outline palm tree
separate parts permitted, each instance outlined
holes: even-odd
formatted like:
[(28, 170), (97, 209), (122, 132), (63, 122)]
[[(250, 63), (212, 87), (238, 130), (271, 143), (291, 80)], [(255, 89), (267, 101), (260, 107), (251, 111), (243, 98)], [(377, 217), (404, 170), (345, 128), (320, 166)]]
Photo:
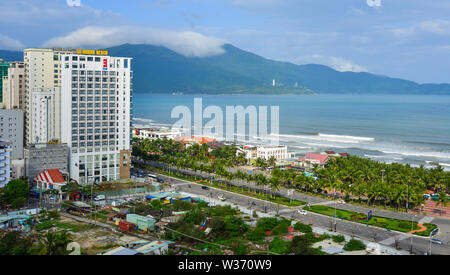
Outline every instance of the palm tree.
[(277, 159), (273, 156), (271, 156), (268, 160), (267, 162), (270, 167), (274, 167), (276, 164)]
[(41, 243), (45, 249), (46, 255), (68, 255), (67, 246), (71, 241), (70, 236), (64, 229), (64, 231), (56, 232), (49, 232), (41, 239)]
[(439, 191), (437, 202), (436, 200), (436, 205), (442, 205), (443, 207), (447, 207), (448, 202), (448, 198), (446, 193), (442, 191), (440, 193)]

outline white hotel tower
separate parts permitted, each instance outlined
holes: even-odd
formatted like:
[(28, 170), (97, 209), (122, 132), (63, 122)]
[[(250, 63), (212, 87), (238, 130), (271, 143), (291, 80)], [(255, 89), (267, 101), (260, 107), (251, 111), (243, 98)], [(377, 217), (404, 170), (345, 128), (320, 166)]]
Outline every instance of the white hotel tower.
[[(60, 86), (60, 104), (54, 104), (60, 108), (60, 118), (55, 119), (60, 135), (59, 140), (70, 147), (70, 177), (82, 185), (94, 182), (110, 181), (129, 178), (130, 174), (131, 154), (131, 88), (132, 75), (131, 66), (131, 58), (115, 57), (109, 56), (107, 51), (53, 49), (52, 54), (52, 74), (58, 72), (55, 78), (55, 86)], [(45, 86), (40, 88), (51, 88)], [(50, 120), (51, 125), (54, 120)]]

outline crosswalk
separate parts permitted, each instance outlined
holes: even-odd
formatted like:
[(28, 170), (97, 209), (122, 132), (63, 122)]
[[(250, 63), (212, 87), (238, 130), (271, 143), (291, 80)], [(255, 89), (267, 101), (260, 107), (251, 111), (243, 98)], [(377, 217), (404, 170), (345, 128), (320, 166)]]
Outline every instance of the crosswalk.
[[(380, 242), (380, 244), (387, 245), (391, 245), (395, 243), (395, 237), (391, 237), (389, 238), (384, 240)], [(411, 235), (406, 234), (402, 234), (397, 236), (397, 240), (399, 241), (409, 238)]]

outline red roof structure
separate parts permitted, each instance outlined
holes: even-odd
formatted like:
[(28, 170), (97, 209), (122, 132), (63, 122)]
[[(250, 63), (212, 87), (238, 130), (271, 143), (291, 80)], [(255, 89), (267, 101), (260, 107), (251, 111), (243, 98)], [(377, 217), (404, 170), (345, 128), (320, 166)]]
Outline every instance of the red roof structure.
[(327, 161), (329, 157), (328, 155), (324, 155), (317, 153), (308, 153), (300, 160), (305, 161), (310, 161), (313, 163), (318, 163), (323, 164)]
[(34, 179), (37, 182), (43, 183), (47, 183), (51, 190), (52, 188), (53, 190), (54, 184), (64, 185), (66, 181), (59, 170), (60, 169), (47, 169), (49, 170), (45, 170), (37, 175)]

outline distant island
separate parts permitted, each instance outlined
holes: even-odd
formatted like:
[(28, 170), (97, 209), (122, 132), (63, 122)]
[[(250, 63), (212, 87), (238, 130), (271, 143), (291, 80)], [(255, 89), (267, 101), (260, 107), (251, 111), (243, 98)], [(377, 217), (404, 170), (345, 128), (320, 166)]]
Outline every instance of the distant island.
[[(133, 85), (134, 92), (141, 93), (176, 93), (190, 94), (194, 93), (215, 94), (283, 94), (343, 93), (380, 94), (450, 94), (450, 84), (421, 84), (406, 80), (362, 72), (340, 72), (326, 66), (317, 64), (299, 65), (287, 62), (274, 61), (240, 49), (229, 44), (223, 46), (226, 53), (207, 57), (186, 57), (164, 47), (144, 44), (135, 45), (125, 44), (106, 49), (114, 56), (132, 57), (134, 74)], [(23, 60), (23, 53), (15, 51), (0, 51), (0, 57), (8, 61)]]

